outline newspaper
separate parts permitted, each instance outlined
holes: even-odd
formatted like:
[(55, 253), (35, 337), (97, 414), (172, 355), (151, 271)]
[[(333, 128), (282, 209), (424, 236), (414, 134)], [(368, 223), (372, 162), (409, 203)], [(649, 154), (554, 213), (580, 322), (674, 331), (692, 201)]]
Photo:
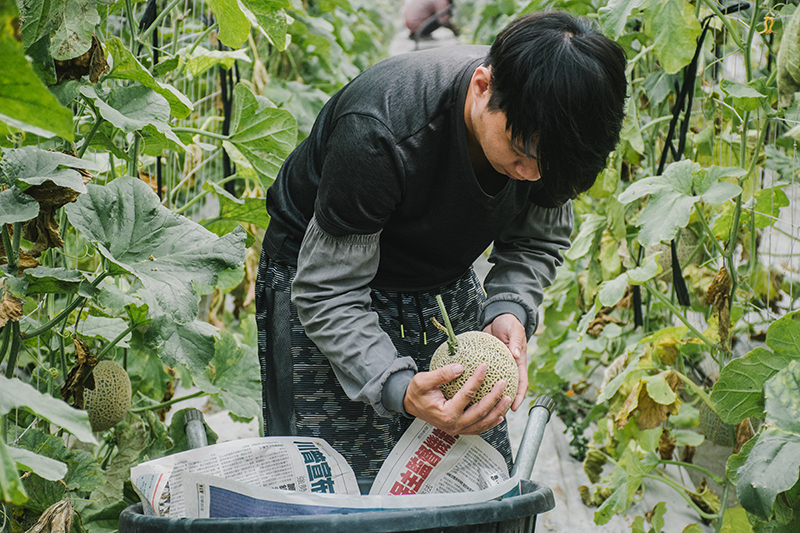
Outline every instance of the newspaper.
[(371, 488), (369, 495), (396, 495), (471, 492), (482, 491), (500, 484), (509, 479), (506, 463), (502, 455), (479, 436), (451, 436), (417, 418), (411, 425), (386, 459)]
[(341, 455), (321, 439), (300, 437), (270, 437), (239, 440), (192, 450), (141, 464), (131, 470), (131, 478), (147, 514), (177, 518), (248, 517), (311, 515), (360, 512), (474, 504), (519, 494), (519, 479), (509, 477), (503, 456), (478, 436), (452, 436), (420, 420), (415, 420), (392, 451), (375, 479), (369, 495), (361, 496), (352, 470)]
[(344, 458), (322, 439), (299, 437), (264, 437), (238, 440), (191, 450), (140, 464), (131, 470), (131, 480), (142, 501), (145, 514), (178, 518), (186, 517), (183, 483), (186, 473), (197, 474), (237, 480), (244, 484), (301, 493), (313, 493), (360, 494), (354, 473)]
[(519, 479), (515, 478), (509, 479), (500, 484), (483, 491), (454, 494), (435, 494), (396, 496), (363, 496), (330, 494), (302, 493), (258, 487), (223, 478), (212, 476), (183, 473), (187, 517), (198, 518), (272, 517), (285, 516), (338, 514), (465, 505), (472, 505), (491, 500), (518, 494)]

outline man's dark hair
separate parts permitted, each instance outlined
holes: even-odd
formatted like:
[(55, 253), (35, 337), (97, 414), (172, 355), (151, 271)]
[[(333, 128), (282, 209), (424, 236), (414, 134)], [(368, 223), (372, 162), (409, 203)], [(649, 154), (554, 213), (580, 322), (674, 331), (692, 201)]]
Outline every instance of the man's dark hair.
[(513, 139), (525, 148), (527, 154), (537, 156), (545, 192), (553, 203), (561, 203), (589, 189), (604, 166), (609, 153), (615, 149), (623, 121), (627, 84), (625, 74), (626, 60), (624, 52), (620, 46), (597, 31), (589, 22), (561, 12), (529, 14), (512, 22), (496, 38), (485, 63), (492, 68), (490, 111), (501, 111), (506, 115), (508, 128)]

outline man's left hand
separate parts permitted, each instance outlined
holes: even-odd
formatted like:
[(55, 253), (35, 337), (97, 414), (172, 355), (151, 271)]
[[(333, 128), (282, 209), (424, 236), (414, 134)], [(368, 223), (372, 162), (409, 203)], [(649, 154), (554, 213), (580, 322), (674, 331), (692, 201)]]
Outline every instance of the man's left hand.
[(511, 410), (516, 411), (522, 403), (527, 393), (528, 385), (527, 350), (527, 339), (524, 327), (514, 315), (510, 314), (502, 314), (495, 318), (483, 331), (496, 337), (500, 340), (508, 347), (515, 359), (518, 367), (519, 379), (517, 394), (512, 403)]

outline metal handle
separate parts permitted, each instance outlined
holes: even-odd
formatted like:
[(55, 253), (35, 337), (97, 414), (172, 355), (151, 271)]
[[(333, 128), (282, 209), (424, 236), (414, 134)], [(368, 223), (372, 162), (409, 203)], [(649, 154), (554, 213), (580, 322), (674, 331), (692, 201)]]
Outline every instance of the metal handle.
[(543, 438), (545, 429), (551, 414), (555, 407), (555, 403), (549, 396), (541, 395), (535, 401), (530, 408), (528, 420), (524, 434), (518, 450), (517, 457), (511, 472), (512, 477), (518, 473), (522, 479), (529, 479)]
[(184, 429), (190, 449), (194, 449), (207, 446), (207, 439), (203, 414), (197, 409), (191, 408), (186, 410), (184, 421)]

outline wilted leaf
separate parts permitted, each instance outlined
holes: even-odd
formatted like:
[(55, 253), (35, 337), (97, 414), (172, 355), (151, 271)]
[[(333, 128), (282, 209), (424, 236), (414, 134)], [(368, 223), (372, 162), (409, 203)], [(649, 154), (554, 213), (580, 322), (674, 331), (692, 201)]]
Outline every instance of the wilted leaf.
[(659, 441), (658, 452), (662, 460), (671, 460), (676, 446), (677, 439), (670, 435), (670, 431), (668, 429), (664, 428)]
[(732, 283), (727, 268), (723, 265), (716, 274), (713, 281), (707, 292), (707, 299), (718, 319), (718, 332), (720, 343), (726, 343), (729, 335), (730, 317), (730, 292), (732, 287)]
[(62, 500), (51, 505), (40, 517), (36, 524), (26, 531), (26, 533), (69, 533), (73, 523), (74, 510), (69, 495)]
[(3, 278), (0, 281), (0, 327), (5, 326), (9, 321), (14, 322), (19, 322), (23, 314), (22, 300), (19, 299), (13, 296), (10, 291), (5, 289), (5, 284), (8, 278)]
[(666, 420), (669, 414), (676, 414), (679, 410), (681, 403), (674, 391), (680, 386), (680, 378), (672, 371), (665, 371), (654, 376), (648, 376), (638, 381), (628, 396), (615, 418), (618, 428), (623, 428), (633, 414), (638, 412), (637, 420), (639, 427), (643, 430), (656, 428)]
[(96, 0), (63, 0), (53, 3), (53, 17), (58, 28), (50, 43), (50, 51), (54, 60), (68, 60), (80, 56), (90, 49), (95, 25), (99, 23), (100, 19), (96, 5)]
[(65, 402), (71, 402), (73, 406), (79, 409), (83, 409), (84, 405), (84, 387), (94, 390), (94, 382), (93, 375), (86, 376), (96, 366), (98, 361), (96, 357), (92, 355), (86, 343), (77, 337), (73, 337), (76, 357), (76, 364), (69, 372), (61, 388), (61, 395)]
[(89, 76), (91, 84), (96, 84), (101, 76), (109, 71), (109, 67), (106, 61), (104, 51), (100, 42), (96, 35), (92, 34), (90, 49), (81, 55), (67, 60), (55, 60), (54, 62), (57, 75), (57, 81), (66, 80), (81, 80), (83, 76)]
[(188, 324), (194, 321), (199, 311), (199, 299), (192, 287), (192, 283), (215, 284), (218, 271), (236, 267), (244, 261), (245, 231), (237, 230), (220, 238), (192, 221), (177, 215), (161, 205), (159, 199), (146, 184), (135, 178), (119, 178), (104, 187), (90, 185), (88, 193), (66, 207), (69, 221), (90, 240), (104, 257), (120, 268), (135, 275), (164, 311), (180, 324)]
[(695, 493), (690, 492), (689, 495), (693, 502), (703, 511), (709, 514), (717, 514), (721, 507), (721, 503), (719, 499), (708, 487), (705, 478), (703, 478)]

